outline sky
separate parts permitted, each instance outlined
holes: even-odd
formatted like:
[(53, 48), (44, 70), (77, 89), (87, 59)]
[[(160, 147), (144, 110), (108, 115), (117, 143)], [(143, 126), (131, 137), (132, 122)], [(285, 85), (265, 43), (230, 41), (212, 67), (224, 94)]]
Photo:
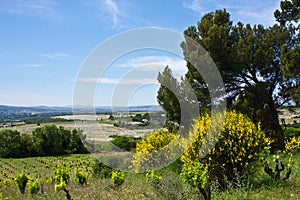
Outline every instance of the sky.
[[(181, 56), (159, 49), (141, 49), (128, 52), (111, 61), (110, 65), (105, 66), (105, 73), (97, 74), (93, 77), (78, 77), (82, 69), (92, 52), (106, 41), (132, 30), (153, 27), (167, 29), (181, 33), (189, 26), (196, 25), (203, 15), (209, 12), (224, 8), (231, 14), (231, 18), (234, 23), (240, 21), (246, 24), (262, 24), (267, 27), (275, 23), (273, 13), (279, 6), (280, 0), (173, 0), (91, 0), (87, 1), (83, 0), (70, 1), (62, 0), (0, 0), (0, 105), (34, 106), (40, 105), (55, 106), (65, 106), (74, 104), (74, 92), (77, 88), (76, 83), (92, 83), (96, 85), (95, 92), (87, 94), (81, 94), (82, 99), (87, 95), (92, 96), (94, 105), (103, 106), (123, 106), (124, 102), (129, 105), (157, 105), (156, 96), (157, 90), (159, 86), (155, 78), (159, 72), (168, 64), (173, 70), (176, 76), (183, 75), (186, 71), (185, 63)], [(129, 96), (123, 97), (122, 94), (129, 85), (134, 86)], [(151, 74), (148, 79), (139, 74)], [(113, 52), (108, 46), (106, 53)], [(121, 47), (126, 41), (118, 43)], [(118, 102), (121, 98), (123, 102)], [(140, 37), (149, 37), (141, 35)]]

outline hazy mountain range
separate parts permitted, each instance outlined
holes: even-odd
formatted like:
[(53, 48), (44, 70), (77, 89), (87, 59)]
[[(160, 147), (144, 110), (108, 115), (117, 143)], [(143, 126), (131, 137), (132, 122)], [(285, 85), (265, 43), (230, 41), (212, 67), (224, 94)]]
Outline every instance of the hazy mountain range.
[(61, 106), (63, 107), (55, 106), (14, 106), (0, 105), (0, 121), (4, 122), (7, 121), (19, 121), (23, 119), (38, 117), (42, 117), (62, 115), (77, 114), (82, 114), (101, 113), (124, 112), (147, 112), (160, 111), (162, 110), (160, 106), (156, 105), (135, 106), (123, 107), (95, 106), (97, 107), (75, 106)]

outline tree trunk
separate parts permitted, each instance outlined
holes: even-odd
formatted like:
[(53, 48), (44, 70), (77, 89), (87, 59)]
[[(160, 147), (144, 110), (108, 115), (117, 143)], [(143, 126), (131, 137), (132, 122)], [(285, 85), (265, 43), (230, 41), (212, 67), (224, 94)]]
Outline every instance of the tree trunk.
[(278, 114), (274, 101), (272, 100), (274, 99), (270, 100), (268, 104), (268, 108), (265, 110), (264, 115), (262, 121), (262, 129), (266, 132), (267, 136), (271, 138), (273, 140), (271, 148), (271, 151), (275, 152), (275, 151), (279, 150), (283, 151), (285, 147), (284, 137), (283, 130), (280, 124), (279, 123)]
[(202, 189), (204, 188), (199, 188), (200, 191), (204, 199), (205, 200), (211, 200), (211, 194), (210, 185), (208, 188)]
[(63, 190), (66, 194), (66, 196), (67, 200), (72, 200), (72, 198), (68, 190), (67, 189), (63, 189)]

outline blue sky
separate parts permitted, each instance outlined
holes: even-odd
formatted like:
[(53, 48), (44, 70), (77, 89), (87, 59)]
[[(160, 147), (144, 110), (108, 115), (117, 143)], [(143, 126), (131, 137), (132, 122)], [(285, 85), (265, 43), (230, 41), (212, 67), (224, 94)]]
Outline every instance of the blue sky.
[[(91, 0), (87, 1), (83, 0), (70, 1), (62, 0), (0, 0), (0, 104), (11, 105), (72, 105), (73, 99), (74, 82), (82, 64), (92, 50), (103, 41), (115, 35), (131, 29), (147, 27), (157, 27), (170, 29), (182, 33), (189, 25), (195, 25), (205, 13), (219, 9), (225, 8), (229, 11), (234, 22), (240, 21), (244, 23), (261, 24), (268, 26), (274, 24), (273, 12), (279, 7), (280, 0), (255, 0), (251, 1), (245, 0), (157, 0)], [(99, 80), (87, 80), (97, 82), (98, 86), (94, 96), (96, 105), (111, 105), (114, 97), (114, 91), (119, 79), (135, 67), (144, 66), (153, 66), (153, 71), (149, 72), (157, 74), (160, 68), (154, 66), (161, 66), (170, 65), (179, 75), (185, 72), (184, 61), (177, 56), (157, 50), (140, 50), (121, 57), (113, 62)], [(140, 77), (133, 77), (127, 76), (127, 84), (137, 84), (138, 88), (127, 101), (129, 105), (137, 105), (156, 104), (156, 94), (158, 86), (154, 83), (145, 85)]]

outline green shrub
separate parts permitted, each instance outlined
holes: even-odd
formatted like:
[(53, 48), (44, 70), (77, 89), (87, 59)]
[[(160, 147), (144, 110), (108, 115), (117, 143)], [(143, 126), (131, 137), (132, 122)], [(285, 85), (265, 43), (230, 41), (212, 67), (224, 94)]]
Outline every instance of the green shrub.
[(288, 127), (286, 127), (286, 130), (285, 128), (284, 133), (286, 140), (289, 140), (294, 137), (300, 136), (300, 128)]
[(26, 193), (25, 192), (25, 189), (27, 184), (29, 180), (29, 179), (23, 171), (22, 173), (18, 174), (15, 180), (19, 189), (22, 194)]
[(184, 165), (182, 171), (180, 175), (182, 177), (183, 181), (189, 184), (193, 187), (195, 187), (199, 189), (203, 189), (207, 188), (209, 183), (208, 170), (208, 166), (205, 166), (196, 160), (190, 165)]
[(94, 163), (92, 166), (93, 170), (93, 175), (94, 177), (103, 179), (104, 178), (110, 178), (112, 173), (112, 168), (108, 166), (105, 165), (98, 160), (96, 159), (95, 158)]
[(36, 181), (29, 181), (28, 186), (28, 187), (30, 194), (37, 194), (39, 192), (40, 188), (40, 184), (38, 180), (34, 180)]
[(112, 177), (111, 177), (114, 183), (114, 186), (121, 186), (125, 181), (125, 176), (124, 172), (118, 171), (113, 171), (112, 173)]
[(58, 183), (60, 184), (55, 184), (55, 191), (58, 192), (62, 190), (65, 190), (66, 188), (66, 182), (62, 180)]
[(80, 171), (76, 170), (75, 174), (75, 178), (77, 182), (81, 185), (87, 184), (87, 175), (84, 170)]
[[(212, 122), (210, 115), (205, 115), (195, 122), (192, 129), (189, 133), (189, 137), (184, 144), (184, 148), (187, 149), (181, 158), (186, 168), (192, 168), (189, 170), (193, 171), (194, 162), (198, 159), (202, 167), (202, 172), (207, 166), (209, 171), (209, 177), (211, 181), (218, 181), (218, 182), (222, 188), (226, 188), (227, 181), (234, 181), (238, 173), (241, 178), (245, 175), (249, 175), (254, 163), (260, 159), (264, 154), (268, 152), (270, 141), (261, 130), (259, 125), (257, 126), (247, 117), (234, 111), (230, 111), (226, 113), (225, 121), (222, 125), (222, 120), (225, 114), (217, 114), (216, 119)], [(221, 131), (220, 135), (218, 134), (215, 125), (221, 127)], [(211, 147), (211, 149), (207, 149), (202, 147)], [(210, 127), (213, 122), (214, 126)]]
[(136, 148), (136, 144), (140, 139), (141, 138), (136, 138), (132, 136), (123, 136), (117, 135), (113, 135), (109, 137), (113, 138), (111, 142), (115, 145), (122, 149), (123, 149), (127, 151), (131, 151), (129, 150)]
[(70, 178), (70, 174), (69, 170), (61, 168), (60, 168), (56, 170), (55, 173), (55, 180), (58, 182), (62, 182), (62, 181), (66, 183), (67, 185), (69, 182)]

